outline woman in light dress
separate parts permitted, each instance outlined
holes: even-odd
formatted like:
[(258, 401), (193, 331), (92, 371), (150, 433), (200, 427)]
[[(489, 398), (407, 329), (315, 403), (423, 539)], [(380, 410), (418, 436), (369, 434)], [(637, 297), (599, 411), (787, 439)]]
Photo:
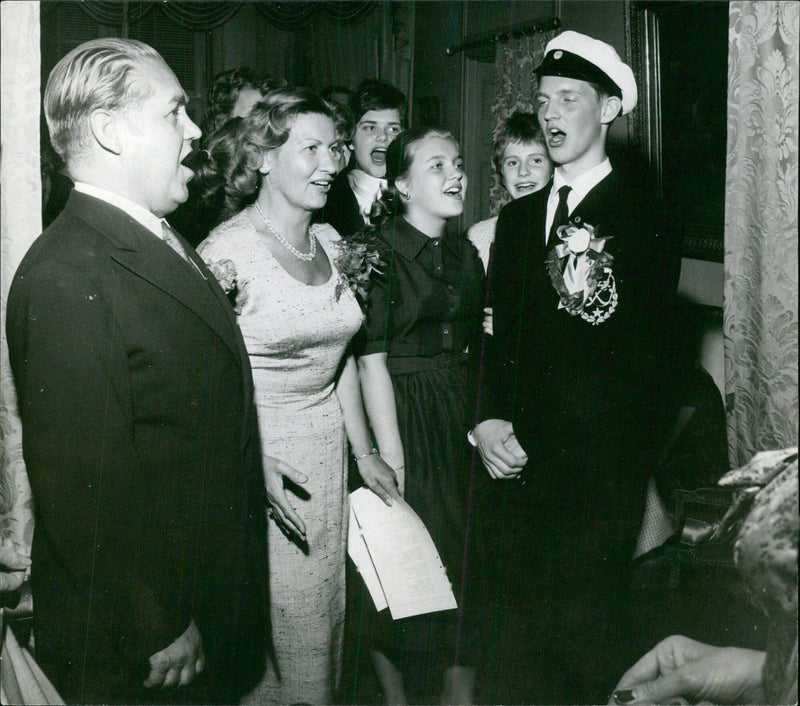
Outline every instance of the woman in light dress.
[(373, 448), (361, 400), (357, 371), (348, 347), (363, 323), (362, 309), (348, 283), (350, 273), (338, 271), (336, 263), (341, 243), (336, 231), (326, 224), (311, 224), (312, 212), (324, 206), (337, 168), (338, 143), (332, 108), (317, 95), (302, 89), (274, 90), (241, 121), (234, 136), (210, 146), (209, 153), (225, 193), (226, 212), (236, 214), (216, 227), (197, 250), (219, 278), (233, 302), (252, 366), (267, 494), (272, 520), (268, 523), (272, 632), (275, 653), (263, 682), (245, 700), (249, 703), (332, 703), (340, 674), (345, 600), (345, 569), (348, 510), (346, 482), (348, 439), (364, 483), (389, 504), (398, 495), (396, 475)]

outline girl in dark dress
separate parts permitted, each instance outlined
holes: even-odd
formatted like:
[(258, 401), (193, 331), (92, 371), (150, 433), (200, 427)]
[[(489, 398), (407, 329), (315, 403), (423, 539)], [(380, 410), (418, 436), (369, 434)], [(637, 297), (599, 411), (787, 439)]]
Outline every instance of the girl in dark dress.
[[(458, 601), (464, 552), (469, 484), (470, 448), (466, 438), (469, 422), (467, 348), (476, 346), (481, 330), (484, 272), (477, 250), (465, 237), (447, 233), (447, 220), (462, 213), (467, 182), (458, 145), (449, 131), (421, 128), (404, 131), (390, 146), (387, 155), (388, 204), (398, 213), (381, 227), (378, 238), (383, 264), (381, 276), (375, 277), (367, 304), (366, 345), (359, 363), (364, 400), (382, 456), (396, 469), (408, 502), (422, 518), (437, 547)], [(444, 675), (450, 677), (456, 662), (457, 611), (446, 611), (398, 621), (384, 631), (373, 655), (387, 702), (438, 703)]]

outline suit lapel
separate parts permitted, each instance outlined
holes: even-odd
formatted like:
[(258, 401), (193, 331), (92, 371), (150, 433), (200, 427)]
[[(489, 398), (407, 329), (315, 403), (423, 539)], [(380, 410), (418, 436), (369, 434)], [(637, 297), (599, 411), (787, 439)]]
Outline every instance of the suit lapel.
[(595, 227), (602, 227), (605, 213), (611, 200), (610, 195), (614, 189), (615, 173), (612, 171), (590, 190), (570, 215), (570, 221), (585, 222)]
[[(531, 279), (530, 294), (533, 299), (532, 304), (535, 306), (541, 297), (540, 293), (542, 286), (550, 284), (544, 264), (548, 252), (546, 241), (546, 224), (547, 202), (550, 187), (549, 185), (531, 197), (528, 209), (527, 220), (531, 225), (532, 229), (528, 245), (530, 255), (528, 260), (534, 271), (529, 275)], [(548, 288), (554, 292), (553, 287)]]
[[(219, 303), (219, 307), (226, 315), (233, 332), (236, 352), (238, 353), (242, 372), (242, 389), (244, 390), (246, 419), (247, 421), (253, 410), (253, 389), (251, 369), (247, 350), (234, 312), (226, 295), (219, 284), (202, 259), (196, 252), (183, 238), (179, 236), (189, 257), (194, 261), (205, 277), (208, 285)], [(242, 448), (247, 444), (251, 427), (249, 421), (242, 426)]]
[[(213, 288), (194, 271), (166, 244), (156, 239), (152, 244), (148, 243), (141, 251), (122, 251), (112, 254), (112, 258), (128, 270), (161, 290), (192, 311), (209, 326), (239, 359), (240, 353), (233, 335), (233, 325), (226, 313), (225, 307), (213, 293)], [(204, 277), (213, 279), (213, 275), (206, 272)]]
[(76, 216), (105, 236), (116, 248), (110, 257), (127, 270), (158, 288), (194, 313), (213, 330), (237, 358), (241, 362), (241, 351), (238, 344), (235, 325), (229, 305), (220, 301), (213, 278), (191, 248), (183, 240), (184, 248), (206, 277), (206, 281), (187, 263), (163, 241), (122, 210), (103, 201), (74, 191), (66, 208)]

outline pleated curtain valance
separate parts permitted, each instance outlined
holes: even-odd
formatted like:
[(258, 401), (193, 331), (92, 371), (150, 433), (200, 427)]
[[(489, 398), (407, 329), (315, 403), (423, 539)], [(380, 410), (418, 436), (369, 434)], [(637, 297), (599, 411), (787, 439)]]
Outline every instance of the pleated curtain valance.
[[(234, 1), (170, 0), (159, 2), (143, 0), (76, 0), (80, 7), (94, 20), (101, 24), (109, 26), (121, 26), (125, 23), (136, 23), (157, 6), (174, 23), (192, 31), (209, 31), (227, 22), (241, 9), (243, 3)], [(287, 31), (299, 30), (308, 25), (318, 13), (340, 22), (350, 22), (358, 20), (372, 11), (377, 4), (376, 0), (330, 0), (275, 2), (264, 0), (255, 0), (254, 5), (269, 23), (279, 29)]]
[(121, 25), (127, 13), (127, 22), (138, 22), (155, 7), (155, 3), (138, 0), (123, 2), (116, 0), (75, 0), (81, 9), (94, 20), (99, 23), (110, 27)]
[(255, 0), (255, 6), (265, 17), (269, 23), (280, 29), (289, 31), (301, 29), (308, 24), (317, 12), (339, 22), (350, 22), (358, 20), (373, 10), (377, 2), (373, 0), (350, 0), (298, 2), (297, 0), (288, 2), (273, 2), (266, 0)]

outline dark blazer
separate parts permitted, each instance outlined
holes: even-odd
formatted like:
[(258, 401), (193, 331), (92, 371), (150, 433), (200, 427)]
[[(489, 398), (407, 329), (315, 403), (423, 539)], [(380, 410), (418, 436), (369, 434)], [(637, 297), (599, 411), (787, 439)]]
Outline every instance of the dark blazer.
[(648, 436), (641, 412), (650, 406), (653, 374), (658, 353), (657, 341), (668, 299), (666, 275), (660, 255), (662, 249), (657, 220), (658, 201), (622, 182), (613, 171), (585, 197), (569, 217), (597, 227), (600, 236), (609, 237), (605, 250), (614, 257), (613, 269), (619, 300), (616, 311), (605, 321), (594, 326), (558, 307), (558, 296), (546, 270), (545, 220), (548, 189), (510, 203), (500, 212), (493, 257), (494, 334), (485, 375), (492, 393), (485, 398), (482, 418), (496, 417), (513, 420), (516, 434), (529, 456), (557, 454), (578, 444), (582, 450), (602, 448), (604, 454), (617, 455), (619, 438), (640, 443)]
[(319, 222), (329, 223), (342, 237), (347, 237), (363, 229), (365, 225), (357, 200), (348, 179), (349, 168), (339, 173), (332, 183), (328, 196), (326, 206), (317, 213), (315, 220)]
[[(62, 213), (32, 246), (15, 274), (8, 300), (8, 342), (23, 428), (23, 450), (35, 503), (32, 575), (38, 660), (68, 702), (134, 702), (166, 699), (232, 702), (257, 675), (267, 633), (264, 494), (249, 362), (233, 313), (217, 283), (192, 248), (187, 248), (206, 281), (167, 245), (115, 206), (74, 191)], [(147, 659), (183, 633), (192, 618), (201, 632), (208, 666), (192, 691), (139, 690), (149, 670)]]
[[(489, 576), (514, 576), (514, 581), (500, 581), (491, 599), (500, 605), (540, 603), (527, 614), (560, 650), (576, 644), (601, 656), (605, 625), (621, 593), (617, 592), (633, 553), (642, 517), (645, 486), (654, 464), (654, 415), (659, 398), (660, 340), (669, 293), (669, 273), (664, 265), (657, 200), (628, 184), (615, 170), (590, 191), (569, 217), (599, 228), (599, 236), (610, 236), (605, 250), (614, 257), (613, 270), (619, 299), (615, 312), (597, 326), (558, 308), (559, 298), (546, 270), (545, 217), (549, 187), (505, 205), (498, 219), (492, 266), (494, 336), (487, 342), (478, 419), (497, 418), (512, 421), (516, 436), (530, 459), (519, 480), (492, 481), (484, 470), (478, 477), (479, 514), (489, 546), (485, 564), (474, 562), (477, 583)], [(588, 698), (580, 694), (551, 693), (539, 698)], [(562, 673), (574, 666), (595, 658), (582, 652)]]

